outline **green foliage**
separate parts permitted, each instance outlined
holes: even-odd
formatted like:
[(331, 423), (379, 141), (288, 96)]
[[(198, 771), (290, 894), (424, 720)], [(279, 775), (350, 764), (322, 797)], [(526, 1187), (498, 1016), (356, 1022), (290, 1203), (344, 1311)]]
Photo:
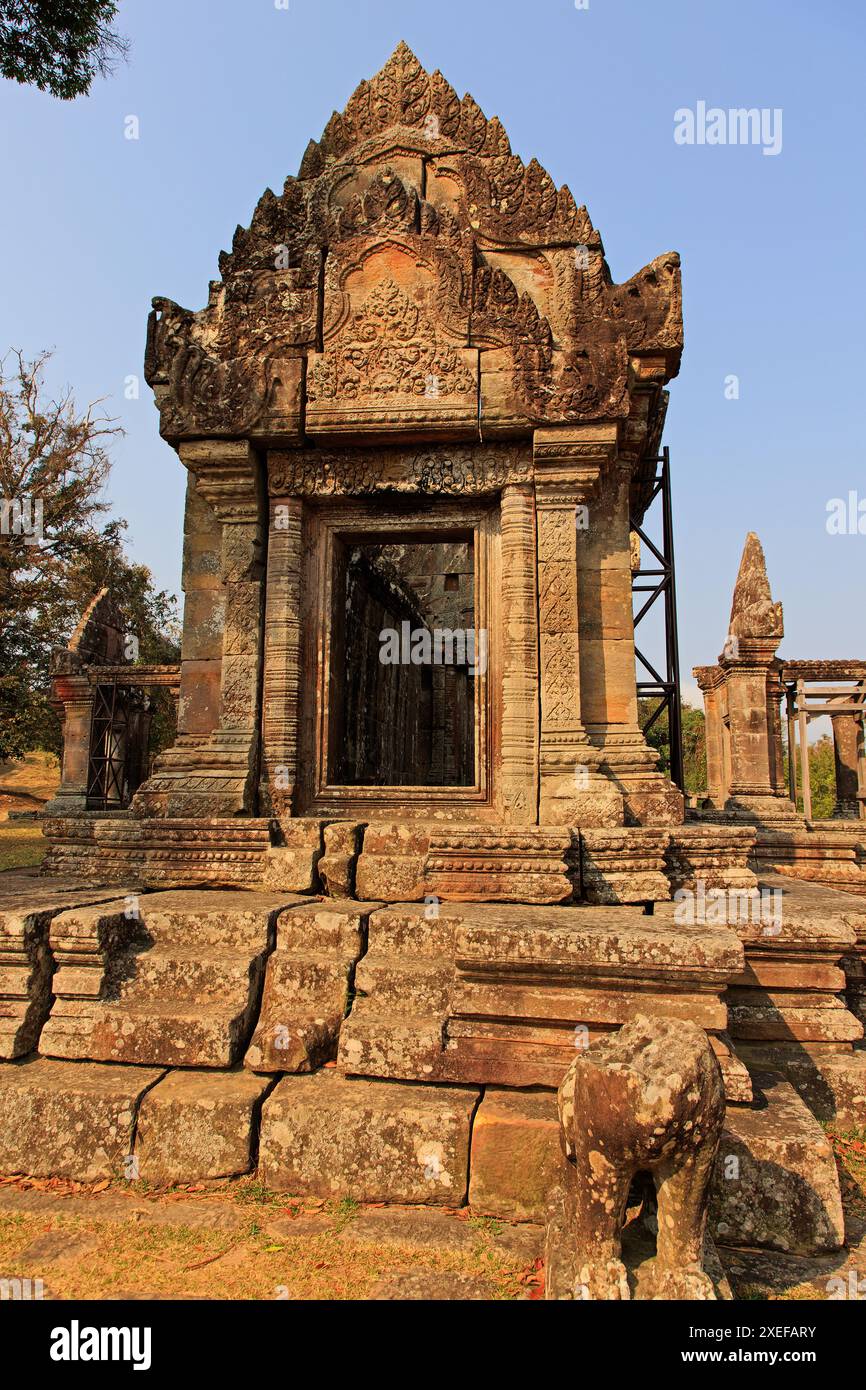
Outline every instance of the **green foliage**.
[(114, 0), (0, 0), (0, 76), (25, 84), (31, 84), (65, 101), (87, 93), (95, 75), (106, 76), (127, 53), (128, 45), (111, 27), (119, 8)]
[[(122, 542), (128, 525), (121, 519), (103, 520), (107, 505), (102, 494), (111, 464), (105, 446), (119, 432), (112, 421), (96, 413), (94, 405), (80, 413), (68, 392), (58, 401), (46, 402), (41, 375), (47, 354), (30, 363), (15, 352), (13, 370), (6, 374), (6, 362), (0, 363), (0, 498), (27, 500), (34, 518), (36, 503), (42, 507), (42, 538), (14, 526), (7, 511), (0, 533), (0, 760), (16, 759), (37, 748), (59, 753), (61, 739), (58, 718), (50, 703), (52, 652), (66, 645), (84, 610), (101, 588), (108, 587), (131, 631), (138, 637), (140, 661), (171, 662), (178, 658), (176, 599), (154, 587), (148, 567), (129, 561)], [(171, 695), (162, 691), (155, 702), (154, 735), (159, 747), (171, 739)]]
[[(817, 820), (831, 818), (836, 797), (835, 762), (832, 737), (825, 735), (809, 745), (809, 776), (812, 805), (812, 819)], [(800, 813), (804, 811), (802, 780), (800, 773), (799, 754), (796, 758), (797, 792), (797, 806)], [(788, 755), (785, 751), (785, 773), (786, 783), (788, 776)]]
[[(707, 784), (705, 731), (705, 720), (703, 710), (683, 704), (681, 708), (682, 717), (685, 790), (689, 793), (705, 792)], [(665, 709), (646, 734), (648, 744), (659, 751), (659, 770), (670, 776), (670, 749), (668, 715)], [(640, 727), (644, 729), (658, 705), (658, 699), (646, 698), (638, 701)]]

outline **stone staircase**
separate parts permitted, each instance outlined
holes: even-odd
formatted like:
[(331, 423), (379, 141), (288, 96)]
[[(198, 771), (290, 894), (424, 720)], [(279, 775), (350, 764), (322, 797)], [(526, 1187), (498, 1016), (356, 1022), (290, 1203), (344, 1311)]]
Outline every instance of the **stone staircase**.
[(48, 942), (59, 967), (54, 982), (55, 1004), (41, 1037), (40, 1052), (49, 1057), (132, 1063), (151, 1066), (230, 1067), (242, 1059), (258, 1010), (266, 959), (272, 946), (276, 919), (280, 909), (299, 901), (292, 896), (246, 892), (174, 891), (135, 897), (62, 912), (51, 923)]

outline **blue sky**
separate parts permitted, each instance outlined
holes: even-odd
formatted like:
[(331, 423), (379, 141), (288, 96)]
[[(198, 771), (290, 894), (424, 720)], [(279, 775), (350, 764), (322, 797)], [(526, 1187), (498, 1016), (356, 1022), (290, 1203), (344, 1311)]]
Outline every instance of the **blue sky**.
[[(585, 204), (603, 237), (613, 277), (622, 281), (663, 250), (682, 254), (686, 345), (682, 373), (674, 383), (665, 439), (673, 451), (682, 669), (715, 660), (724, 639), (733, 583), (745, 532), (754, 528), (763, 540), (775, 594), (785, 604), (787, 654), (800, 657), (864, 656), (863, 587), (866, 535), (828, 535), (826, 503), (853, 490), (866, 500), (862, 422), (866, 192), (863, 151), (866, 9), (860, 0), (592, 0), (581, 10), (570, 0), (436, 0), (290, 0), (286, 10), (269, 0), (121, 0), (119, 26), (131, 42), (130, 64), (72, 104), (0, 81), (0, 151), (6, 200), (0, 227), (0, 347), (56, 348), (50, 385), (70, 385), (81, 402), (101, 396), (127, 432), (115, 449), (110, 501), (130, 522), (133, 554), (150, 565), (159, 583), (178, 590), (184, 475), (176, 456), (158, 437), (156, 411), (142, 378), (139, 401), (124, 400), (124, 379), (141, 371), (147, 311), (155, 293), (199, 309), (237, 222), (246, 224), (265, 185), (276, 190), (359, 80), (378, 70), (400, 38), (505, 125), (516, 153), (538, 160)], [(674, 112), (702, 101), (717, 107), (782, 108), (783, 150), (770, 158), (757, 146), (685, 146), (674, 143)], [(126, 116), (139, 117), (140, 139), (124, 139)], [(725, 378), (739, 377), (739, 400), (725, 399)]]

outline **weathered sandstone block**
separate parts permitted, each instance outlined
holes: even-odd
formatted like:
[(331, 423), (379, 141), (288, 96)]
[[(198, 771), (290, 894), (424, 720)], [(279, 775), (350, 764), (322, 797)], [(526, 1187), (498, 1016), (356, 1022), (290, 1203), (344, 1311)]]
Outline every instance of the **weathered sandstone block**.
[(558, 1177), (561, 1155), (556, 1095), (553, 1091), (515, 1091), (488, 1087), (473, 1121), (470, 1166), (469, 1204), (475, 1211), (512, 1221), (545, 1221), (550, 1189)]
[(603, 905), (629, 904), (668, 900), (672, 893), (665, 871), (664, 854), (670, 839), (670, 831), (660, 828), (629, 827), (621, 830), (583, 830), (580, 837), (580, 888), (588, 903)]
[(27, 1173), (33, 1176), (60, 1176), (87, 1183), (105, 1178), (118, 1179), (131, 1175), (129, 1164), (136, 1110), (143, 1095), (164, 1074), (158, 1069), (53, 1061), (43, 1058), (0, 1065), (0, 1172)]
[(368, 916), (381, 904), (327, 899), (322, 902), (285, 910), (278, 918), (276, 951), (268, 958), (261, 1011), (245, 1060), (246, 1067), (259, 1072), (308, 1072), (335, 1056), (341, 1025), (348, 1009), (355, 966), (366, 945)]
[(831, 1146), (819, 1124), (789, 1083), (770, 1073), (757, 1073), (754, 1078), (757, 1094), (753, 1106), (729, 1106), (715, 1167), (709, 1222), (715, 1238), (720, 1244), (758, 1246), (804, 1255), (837, 1249), (844, 1240), (844, 1225), (838, 1179)]
[(424, 882), (424, 868), (429, 847), (429, 830), (423, 824), (377, 822), (368, 824), (364, 832), (362, 850), (357, 862), (356, 879), (356, 893), (365, 900), (406, 901), (423, 898), (428, 891)]
[(274, 919), (291, 895), (183, 891), (153, 894), (59, 914), (51, 923), (50, 944), (59, 965), (53, 987), (57, 998), (40, 1044), (48, 1056), (161, 1065), (229, 1067), (242, 1058), (256, 1012)]
[(673, 892), (686, 888), (694, 891), (699, 882), (706, 889), (722, 888), (731, 891), (746, 891), (755, 889), (757, 881), (749, 862), (755, 839), (755, 830), (749, 826), (689, 824), (672, 829), (666, 852), (666, 867)]
[(253, 1161), (253, 1137), (257, 1131), (260, 1102), (269, 1084), (268, 1079), (256, 1077), (245, 1071), (194, 1071), (173, 1071), (144, 1095), (138, 1118), (135, 1146), (139, 1178), (152, 1183), (187, 1182), (249, 1172)]
[(280, 823), (284, 844), (267, 849), (264, 860), (263, 885), (266, 891), (285, 890), (303, 893), (317, 890), (317, 868), (323, 852), (321, 821), (302, 818), (296, 820), (286, 819)]
[[(649, 1000), (660, 1015), (690, 1019), (715, 1032), (725, 1031), (728, 1013), (720, 997), (730, 977), (742, 970), (742, 947), (732, 930), (706, 926), (685, 932), (631, 907), (548, 906), (433, 904), (425, 908), (406, 904), (379, 909), (370, 918), (368, 951), (356, 967), (356, 999), (341, 1031), (338, 1067), (355, 1074), (519, 1086), (556, 1084), (577, 1049), (647, 1009)], [(741, 1068), (728, 1067), (734, 1081)]]
[(351, 898), (354, 894), (357, 860), (364, 829), (363, 823), (346, 821), (327, 824), (323, 830), (324, 853), (318, 864), (319, 877), (325, 893), (330, 897), (341, 899)]
[(265, 1102), (262, 1117), (259, 1170), (264, 1183), (280, 1190), (332, 1198), (349, 1197), (361, 1202), (425, 1203), (448, 1206), (461, 1206), (466, 1196), (471, 1117), (478, 1100), (478, 1090), (452, 1087), (414, 1085), (347, 1079), (325, 1070), (308, 1077), (285, 1077)]

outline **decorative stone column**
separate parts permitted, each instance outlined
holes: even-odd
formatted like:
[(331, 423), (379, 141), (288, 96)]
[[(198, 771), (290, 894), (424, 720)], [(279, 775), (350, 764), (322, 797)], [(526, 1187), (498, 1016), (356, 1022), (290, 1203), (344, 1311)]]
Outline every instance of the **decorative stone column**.
[[(180, 458), (195, 477), (195, 494), (206, 503), (219, 525), (219, 587), (206, 591), (201, 622), (185, 623), (185, 658), (190, 664), (181, 676), (181, 727), (178, 742), (158, 758), (154, 774), (133, 799), (133, 811), (143, 815), (217, 817), (257, 812), (264, 582), (264, 505), (260, 474), (252, 448), (247, 441), (199, 440), (179, 446)], [(210, 692), (199, 717), (204, 726), (217, 716), (207, 736), (195, 729), (199, 716), (192, 713), (190, 689), (198, 673), (195, 668), (200, 661), (215, 662), (219, 652), (219, 684), (216, 690), (216, 668), (209, 669)], [(204, 543), (214, 557), (212, 530)]]
[(514, 824), (536, 824), (538, 809), (538, 625), (536, 595), (536, 519), (534, 491), (531, 484), (513, 484), (502, 489), (500, 514), (501, 546), (502, 711), (498, 721), (502, 820)]
[(659, 753), (648, 745), (638, 721), (631, 554), (630, 507), (631, 463), (616, 457), (604, 473), (592, 506), (589, 526), (578, 540), (581, 649), (586, 657), (580, 670), (584, 722), (591, 741), (602, 751), (602, 770), (623, 794), (626, 825), (681, 825), (684, 817), (684, 795), (657, 768)]
[(860, 819), (860, 804), (858, 797), (860, 787), (858, 773), (858, 755), (863, 741), (863, 728), (860, 716), (852, 713), (830, 715), (833, 735), (836, 793), (835, 803), (832, 814), (833, 819)]
[(781, 798), (788, 798), (788, 786), (785, 772), (782, 730), (781, 702), (785, 695), (785, 688), (778, 678), (778, 673), (774, 670), (768, 678), (767, 685), (768, 731), (769, 748), (770, 780), (774, 796)]
[(725, 810), (754, 821), (798, 820), (781, 775), (781, 729), (778, 706), (782, 691), (778, 678), (777, 648), (784, 634), (782, 606), (772, 600), (763, 551), (757, 536), (750, 532), (746, 539), (733, 595), (729, 632), (719, 661), (725, 683), (730, 741), (730, 777)]
[(726, 673), (731, 751), (731, 779), (728, 799), (754, 810), (761, 810), (760, 805), (751, 805), (756, 799), (771, 798), (775, 794), (770, 778), (769, 715), (767, 701), (767, 667), (774, 657), (776, 643), (743, 638), (740, 643), (741, 654), (735, 658), (722, 655), (721, 664)]
[(189, 473), (185, 512), (182, 584), (184, 600), (180, 687), (178, 706), (178, 746), (195, 746), (206, 740), (218, 723), (226, 596), (221, 573), (222, 524), (196, 484), (195, 474)]
[(723, 746), (723, 727), (721, 703), (725, 694), (723, 677), (719, 667), (694, 667), (693, 673), (703, 694), (705, 717), (705, 741), (707, 765), (707, 797), (714, 807), (721, 808), (728, 797)]
[(263, 750), (261, 773), (260, 806), (262, 813), (290, 817), (295, 809), (294, 801), (297, 773), (300, 684), (302, 527), (303, 503), (300, 497), (271, 498), (267, 562), (267, 589), (264, 642)]
[(54, 796), (43, 808), (43, 813), (51, 816), (86, 810), (94, 691), (86, 673), (56, 671), (54, 675), (54, 698), (52, 702), (61, 714), (63, 742), (60, 785)]
[(600, 772), (601, 755), (589, 738), (582, 719), (578, 571), (579, 538), (587, 532), (592, 500), (603, 469), (615, 448), (615, 427), (589, 427), (536, 430), (534, 443), (537, 538), (541, 708), (539, 824), (610, 827), (623, 825), (623, 797)]

